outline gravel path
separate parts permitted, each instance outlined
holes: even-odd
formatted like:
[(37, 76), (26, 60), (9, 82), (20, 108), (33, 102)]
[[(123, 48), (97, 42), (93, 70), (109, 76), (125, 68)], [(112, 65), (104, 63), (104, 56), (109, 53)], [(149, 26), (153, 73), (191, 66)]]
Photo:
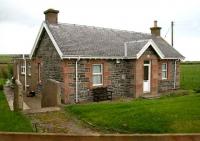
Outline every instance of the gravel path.
[(33, 129), (37, 132), (44, 133), (42, 132), (55, 133), (59, 133), (76, 134), (82, 135), (95, 134), (99, 134), (98, 132), (91, 129), (82, 124), (79, 120), (73, 118), (66, 114), (64, 110), (62, 108), (61, 111), (51, 112), (42, 113), (28, 114), (27, 115), (31, 120), (35, 129)]

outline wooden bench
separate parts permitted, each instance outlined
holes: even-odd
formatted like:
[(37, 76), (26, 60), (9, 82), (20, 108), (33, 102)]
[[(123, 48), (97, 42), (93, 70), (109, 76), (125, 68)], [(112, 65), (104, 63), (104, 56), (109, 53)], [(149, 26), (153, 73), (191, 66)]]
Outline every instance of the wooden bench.
[(93, 97), (93, 101), (98, 102), (99, 101), (108, 100), (112, 100), (112, 91), (108, 91), (107, 88), (108, 87), (100, 87), (92, 89), (92, 92), (91, 90)]

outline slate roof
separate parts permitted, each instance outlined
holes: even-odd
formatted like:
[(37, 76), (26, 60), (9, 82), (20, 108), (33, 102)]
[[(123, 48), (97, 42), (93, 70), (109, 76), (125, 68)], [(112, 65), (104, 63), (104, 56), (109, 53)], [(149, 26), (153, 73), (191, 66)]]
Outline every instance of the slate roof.
[(49, 24), (47, 25), (59, 48), (63, 55), (64, 56), (75, 56), (98, 57), (124, 57), (125, 51), (124, 47), (125, 41), (127, 44), (127, 57), (135, 57), (136, 55), (148, 41), (150, 39), (152, 39), (161, 51), (165, 56), (167, 58), (183, 58), (183, 56), (160, 37), (156, 37), (149, 34), (144, 33), (134, 32), (104, 28), (80, 25), (70, 24), (62, 24)]

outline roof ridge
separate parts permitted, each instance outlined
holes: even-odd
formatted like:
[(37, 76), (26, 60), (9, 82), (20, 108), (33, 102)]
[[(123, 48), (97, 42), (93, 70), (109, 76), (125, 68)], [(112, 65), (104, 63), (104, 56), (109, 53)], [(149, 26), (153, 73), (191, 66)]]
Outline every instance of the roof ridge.
[[(146, 33), (133, 31), (118, 29), (103, 27), (96, 26), (84, 25), (79, 24), (65, 23), (58, 23), (57, 25), (66, 25), (76, 26), (89, 28), (96, 29), (107, 30), (114, 31), (118, 32), (117, 31), (121, 32), (120, 31), (122, 32), (135, 33), (147, 35), (152, 35), (150, 33)], [(57, 24), (51, 24), (47, 23), (50, 25), (57, 26), (55, 25)]]
[(148, 41), (152, 39), (150, 38), (151, 39), (145, 39), (139, 40), (129, 41), (125, 43), (130, 43), (141, 42)]

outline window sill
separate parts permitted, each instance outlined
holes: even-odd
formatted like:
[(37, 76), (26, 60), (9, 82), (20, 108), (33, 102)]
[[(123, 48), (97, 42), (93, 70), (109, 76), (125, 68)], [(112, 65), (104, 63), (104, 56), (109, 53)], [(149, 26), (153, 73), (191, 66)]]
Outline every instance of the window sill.
[(166, 79), (161, 79), (161, 81), (168, 81), (167, 77)]
[(103, 86), (103, 84), (93, 84), (92, 86), (94, 87)]

